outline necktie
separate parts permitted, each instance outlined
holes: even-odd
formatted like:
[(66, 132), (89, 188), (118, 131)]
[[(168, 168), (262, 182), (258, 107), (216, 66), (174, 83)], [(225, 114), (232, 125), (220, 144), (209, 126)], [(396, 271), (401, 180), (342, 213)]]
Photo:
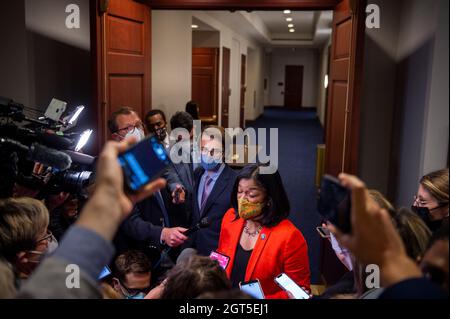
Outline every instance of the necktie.
[(204, 189), (202, 194), (201, 205), (201, 209), (202, 211), (206, 203), (207, 199), (209, 196), (211, 190), (210, 187), (213, 180), (210, 176), (207, 175), (205, 181)]

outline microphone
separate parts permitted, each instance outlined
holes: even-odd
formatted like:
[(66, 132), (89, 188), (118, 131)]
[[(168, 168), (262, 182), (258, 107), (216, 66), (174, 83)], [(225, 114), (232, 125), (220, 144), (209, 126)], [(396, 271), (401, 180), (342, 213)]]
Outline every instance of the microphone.
[(198, 223), (183, 233), (185, 236), (189, 236), (201, 229), (209, 227), (211, 223), (210, 222), (206, 216), (205, 218), (201, 219)]
[(181, 252), (176, 261), (176, 263), (177, 265), (185, 262), (191, 258), (192, 256), (196, 256), (198, 253), (196, 249), (190, 248), (186, 248)]
[(38, 162), (50, 167), (55, 168), (62, 171), (69, 169), (71, 167), (72, 161), (71, 157), (66, 153), (49, 148), (36, 143), (34, 143), (30, 148), (29, 155), (29, 159), (35, 162)]
[(42, 164), (62, 171), (66, 170), (71, 167), (72, 161), (70, 156), (64, 153), (44, 146), (36, 143), (33, 143), (30, 148), (26, 146), (17, 141), (5, 138), (0, 138), (0, 145), (6, 145), (26, 155), (28, 160), (41, 163)]

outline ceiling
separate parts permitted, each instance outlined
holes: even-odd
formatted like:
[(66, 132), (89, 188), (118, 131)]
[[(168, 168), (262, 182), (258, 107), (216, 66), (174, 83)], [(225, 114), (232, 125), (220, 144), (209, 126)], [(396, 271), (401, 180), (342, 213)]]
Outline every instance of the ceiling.
[[(284, 14), (283, 11), (254, 11), (250, 12), (240, 11), (235, 12), (223, 11), (207, 11), (206, 13), (212, 17), (236, 32), (244, 36), (249, 37), (267, 47), (297, 47), (316, 48), (323, 47), (328, 40), (331, 34), (332, 21), (333, 15), (332, 11), (293, 11), (289, 14)], [(196, 31), (212, 31), (214, 29), (196, 17), (192, 21), (200, 27)], [(289, 32), (288, 23), (294, 24), (295, 32)], [(286, 17), (292, 17), (292, 22), (286, 22)]]

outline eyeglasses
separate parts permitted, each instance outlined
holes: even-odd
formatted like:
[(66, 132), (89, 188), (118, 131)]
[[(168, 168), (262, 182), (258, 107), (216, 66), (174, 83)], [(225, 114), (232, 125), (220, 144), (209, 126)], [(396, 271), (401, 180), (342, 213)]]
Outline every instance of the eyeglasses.
[(47, 243), (51, 243), (51, 242), (55, 241), (55, 237), (53, 235), (51, 231), (47, 230), (46, 235), (36, 241), (36, 245), (37, 245), (45, 241), (47, 241)]
[(414, 195), (413, 199), (414, 199), (413, 203), (416, 204), (418, 204), (419, 207), (423, 207), (427, 205), (427, 201), (422, 199), (416, 195)]
[(144, 129), (143, 123), (142, 122), (138, 122), (134, 125), (131, 125), (124, 128), (119, 129), (115, 132), (122, 135), (125, 135), (129, 133), (135, 133), (133, 132), (137, 129)]
[(133, 297), (141, 293), (145, 294), (146, 295), (151, 291), (150, 286), (145, 288), (139, 289), (134, 289), (126, 287), (126, 285), (120, 280), (119, 280), (120, 286), (126, 291), (124, 291), (126, 296), (131, 297)]
[(221, 149), (214, 149), (216, 148), (210, 149), (206, 147), (202, 147), (201, 149), (201, 153), (204, 155), (209, 155), (215, 157), (220, 157), (223, 153)]

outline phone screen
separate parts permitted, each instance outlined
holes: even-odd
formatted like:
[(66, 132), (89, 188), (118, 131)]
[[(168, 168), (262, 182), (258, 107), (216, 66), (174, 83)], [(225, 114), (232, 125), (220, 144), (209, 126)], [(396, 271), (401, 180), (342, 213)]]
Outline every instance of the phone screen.
[(209, 257), (213, 260), (219, 261), (218, 262), (221, 267), (221, 268), (225, 270), (228, 264), (230, 258), (227, 256), (214, 251), (212, 251)]
[(296, 299), (310, 299), (310, 298), (309, 294), (294, 282), (290, 277), (283, 273), (276, 277), (275, 280), (285, 291), (289, 291)]
[(240, 289), (247, 294), (256, 299), (265, 299), (262, 289), (258, 280), (253, 281), (241, 283), (240, 284)]
[(100, 280), (108, 276), (112, 273), (109, 267), (107, 266), (105, 266), (102, 270), (98, 278)]
[(163, 145), (161, 145), (155, 136), (147, 138), (135, 145), (119, 156), (119, 162), (123, 170), (126, 184), (131, 191), (137, 191), (144, 186), (153, 180), (166, 166), (170, 164), (170, 160), (165, 150)]
[(325, 175), (322, 180), (318, 203), (318, 212), (327, 220), (339, 228), (343, 233), (351, 233), (351, 200), (350, 191), (343, 187), (337, 179), (331, 176)]

